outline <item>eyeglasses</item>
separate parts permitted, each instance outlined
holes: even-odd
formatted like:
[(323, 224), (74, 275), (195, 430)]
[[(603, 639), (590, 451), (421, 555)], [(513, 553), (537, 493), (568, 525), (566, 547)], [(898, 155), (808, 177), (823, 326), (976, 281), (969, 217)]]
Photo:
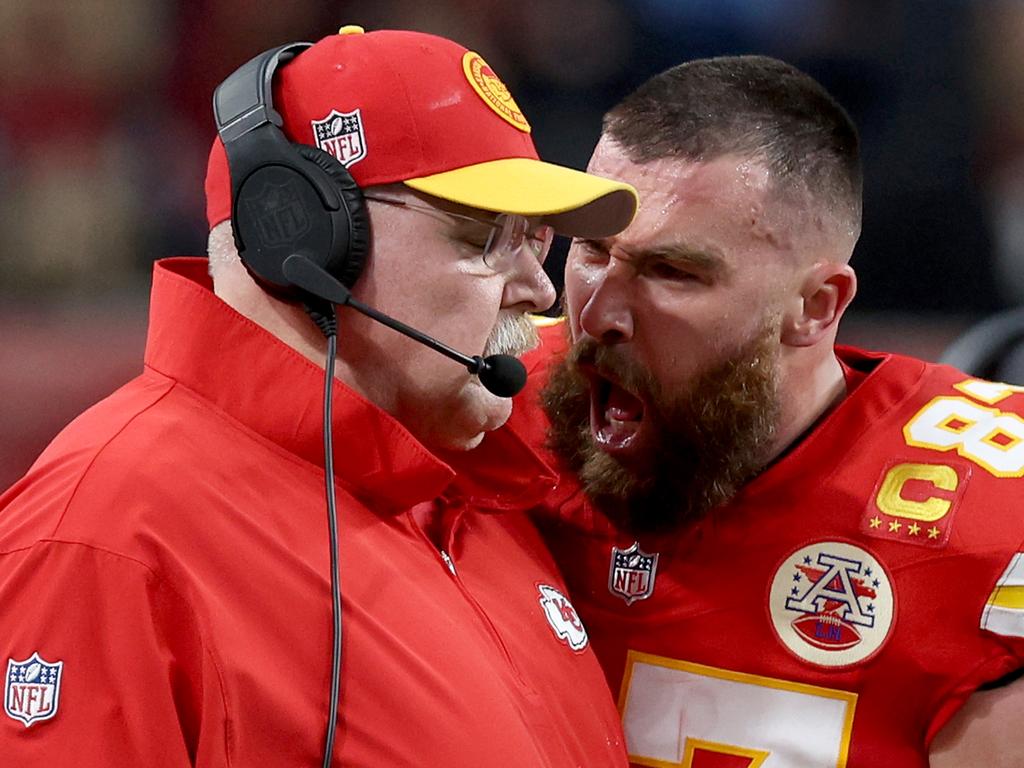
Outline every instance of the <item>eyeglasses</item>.
[(551, 247), (554, 236), (553, 228), (545, 224), (532, 229), (529, 220), (522, 215), (501, 213), (492, 219), (455, 213), (430, 206), (422, 205), (398, 198), (364, 194), (366, 200), (399, 206), (437, 218), (446, 217), (489, 227), (489, 233), (482, 247), (483, 262), (492, 270), (499, 273), (511, 270), (517, 256), (525, 249), (539, 264), (543, 263)]

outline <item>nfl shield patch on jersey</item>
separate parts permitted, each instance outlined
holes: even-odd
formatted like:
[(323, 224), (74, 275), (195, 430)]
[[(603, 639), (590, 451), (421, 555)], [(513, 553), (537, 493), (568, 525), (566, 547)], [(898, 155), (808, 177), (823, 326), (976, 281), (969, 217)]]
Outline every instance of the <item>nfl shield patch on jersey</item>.
[(26, 728), (37, 722), (51, 719), (57, 714), (61, 686), (63, 661), (48, 662), (35, 652), (28, 658), (20, 661), (8, 659), (4, 694), (5, 712), (9, 717), (22, 723)]
[(620, 597), (629, 605), (637, 601), (646, 599), (653, 594), (659, 554), (649, 554), (641, 549), (638, 541), (628, 548), (623, 550), (613, 546), (611, 552), (611, 558), (609, 570), (608, 588), (611, 593)]

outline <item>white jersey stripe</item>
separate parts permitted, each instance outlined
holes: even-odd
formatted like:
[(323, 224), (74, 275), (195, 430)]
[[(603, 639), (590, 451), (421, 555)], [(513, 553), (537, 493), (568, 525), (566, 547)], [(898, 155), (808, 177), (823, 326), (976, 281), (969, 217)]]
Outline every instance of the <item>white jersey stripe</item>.
[(1024, 553), (1016, 553), (1011, 559), (1009, 564), (997, 584), (997, 587), (1010, 586), (1024, 586)]
[(981, 618), (980, 628), (1004, 636), (1024, 637), (1024, 553), (1016, 553), (1000, 578), (986, 605)]
[(1024, 610), (1005, 608), (989, 604), (983, 613), (981, 628), (1002, 636), (1024, 637)]

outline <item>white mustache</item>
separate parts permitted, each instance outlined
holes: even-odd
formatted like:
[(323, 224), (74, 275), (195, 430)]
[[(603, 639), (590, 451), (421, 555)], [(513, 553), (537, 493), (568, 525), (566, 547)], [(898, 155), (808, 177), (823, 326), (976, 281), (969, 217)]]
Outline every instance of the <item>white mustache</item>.
[(539, 343), (539, 337), (536, 329), (529, 317), (524, 314), (516, 313), (501, 313), (498, 321), (488, 338), (483, 353), (484, 357), (494, 354), (503, 354), (518, 356), (536, 347)]

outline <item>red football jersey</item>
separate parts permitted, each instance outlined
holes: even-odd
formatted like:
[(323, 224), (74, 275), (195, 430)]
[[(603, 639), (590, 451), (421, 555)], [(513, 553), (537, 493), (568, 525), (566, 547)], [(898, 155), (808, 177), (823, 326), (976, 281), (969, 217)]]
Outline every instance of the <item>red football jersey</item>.
[[(926, 766), (930, 739), (977, 687), (1024, 665), (1024, 518), (1021, 507), (1024, 467), (1024, 388), (978, 380), (952, 369), (904, 357), (840, 348), (836, 354), (859, 382), (846, 399), (789, 452), (704, 520), (667, 535), (635, 538), (618, 531), (587, 505), (572, 478), (565, 478), (551, 499), (545, 531), (618, 700), (632, 764), (646, 766), (759, 766), (781, 768), (836, 766)], [(537, 409), (524, 407), (535, 399), (546, 363), (563, 345), (557, 328), (529, 362), (535, 375), (516, 412), (516, 429), (535, 443), (542, 439), (543, 423)]]

